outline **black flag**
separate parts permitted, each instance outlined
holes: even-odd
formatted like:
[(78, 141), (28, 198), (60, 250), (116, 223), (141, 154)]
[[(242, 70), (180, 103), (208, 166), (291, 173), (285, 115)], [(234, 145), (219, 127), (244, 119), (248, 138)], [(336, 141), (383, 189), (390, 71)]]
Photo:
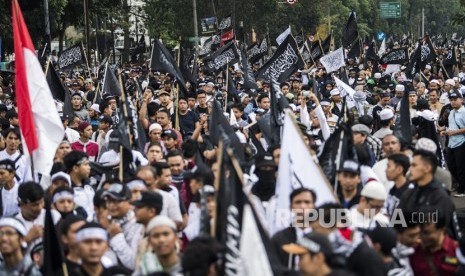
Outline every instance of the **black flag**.
[(44, 250), (43, 263), (44, 276), (63, 275), (68, 275), (67, 269), (64, 256), (59, 239), (59, 236), (56, 230), (53, 220), (51, 212), (50, 203), (47, 201), (45, 205), (46, 209), (44, 226), (43, 237), (43, 246)]
[(329, 52), (330, 50), (332, 38), (332, 34), (329, 34), (325, 40), (321, 43), (321, 47), (323, 52), (323, 55)]
[(334, 132), (328, 139), (325, 143), (324, 147), (319, 157), (319, 163), (324, 173), (328, 178), (328, 179), (331, 184), (335, 183), (335, 176), (337, 172), (337, 166), (341, 166), (344, 161), (348, 159), (353, 159), (354, 156), (353, 151), (353, 146), (352, 133), (350, 127), (344, 122), (340, 121), (338, 126)]
[(258, 90), (258, 87), (256, 83), (255, 77), (252, 71), (252, 69), (248, 60), (243, 51), (241, 51), (241, 68), (243, 73), (244, 79), (244, 83), (243, 87), (246, 89), (253, 90)]
[(256, 73), (255, 76), (262, 79), (267, 79), (271, 78), (276, 80), (281, 83), (288, 79), (291, 74), (304, 66), (304, 62), (298, 48), (296, 41), (292, 35), (288, 35), (286, 39), (279, 46), (274, 54), (271, 59), (266, 62)]
[(358, 30), (355, 11), (352, 11), (350, 15), (347, 23), (344, 30), (343, 39), (343, 47), (345, 48), (350, 46), (358, 37)]
[(347, 55), (348, 58), (350, 58), (354, 59), (358, 57), (360, 57), (361, 53), (361, 46), (360, 39), (357, 39), (357, 40), (353, 45)]
[(306, 40), (303, 44), (301, 49), (300, 50), (301, 55), (304, 61), (304, 62), (308, 64), (312, 62), (312, 58), (310, 50), (308, 46), (307, 42)]
[(385, 54), (381, 57), (380, 62), (382, 64), (399, 64), (403, 65), (409, 61), (408, 56), (408, 49), (406, 48), (397, 48), (399, 49), (394, 49), (389, 52)]
[(218, 30), (223, 31), (227, 30), (231, 28), (232, 28), (232, 16), (230, 15), (221, 20), (220, 24), (218, 26)]
[(130, 54), (132, 62), (133, 61), (137, 61), (137, 55), (144, 53), (146, 50), (145, 40), (145, 36), (143, 35), (142, 35), (136, 47), (130, 49)]
[(153, 45), (151, 57), (150, 68), (153, 70), (162, 72), (167, 73), (174, 77), (179, 84), (182, 91), (187, 91), (185, 86), (185, 82), (181, 72), (172, 56), (162, 43), (161, 43), (159, 39), (155, 39)]
[(279, 85), (275, 80), (271, 79), (270, 82), (271, 86), (270, 97), (270, 119), (271, 141), (273, 145), (280, 145), (281, 128), (284, 124), (283, 119), (283, 115), (284, 109), (289, 108), (289, 103), (284, 97), (280, 90)]
[(206, 68), (211, 72), (216, 72), (224, 69), (228, 64), (231, 65), (239, 61), (239, 55), (236, 47), (234, 43), (230, 42), (216, 51), (214, 53), (203, 59)]
[(242, 145), (233, 128), (229, 123), (224, 114), (219, 102), (213, 99), (213, 108), (211, 116), (210, 128), (210, 140), (214, 145), (218, 145), (220, 139), (224, 139), (226, 145), (230, 145), (230, 147), (234, 149), (235, 153), (242, 162), (244, 159), (244, 150)]
[(65, 102), (65, 98), (67, 92), (61, 80), (55, 70), (53, 65), (49, 61), (48, 68), (46, 78), (52, 94), (53, 98), (58, 100), (62, 102)]
[(102, 90), (101, 88), (102, 96), (107, 95), (120, 96), (121, 90), (118, 80), (114, 73), (111, 69), (111, 67), (109, 63), (107, 63), (105, 69), (103, 81)]
[(312, 59), (315, 61), (317, 60), (324, 55), (322, 47), (321, 42), (322, 41), (318, 40), (312, 43), (311, 52)]
[(256, 43), (250, 46), (247, 50), (247, 55), (250, 62), (253, 63), (260, 59), (262, 57), (267, 54), (268, 50), (268, 43), (266, 38), (264, 38), (260, 44)]
[(61, 71), (69, 70), (85, 62), (85, 57), (81, 42), (63, 51), (60, 56), (57, 63), (57, 68)]
[[(189, 68), (189, 59), (185, 56), (184, 51), (181, 51), (180, 56), (180, 69), (183, 76), (185, 80), (190, 82), (193, 87), (196, 88), (197, 86), (197, 79), (195, 75), (193, 75)], [(194, 64), (195, 62), (195, 55), (194, 57)]]
[(366, 59), (374, 61), (377, 61), (379, 58), (378, 54), (377, 56), (377, 51), (375, 49), (376, 45), (374, 41), (370, 44), (370, 45), (365, 54)]

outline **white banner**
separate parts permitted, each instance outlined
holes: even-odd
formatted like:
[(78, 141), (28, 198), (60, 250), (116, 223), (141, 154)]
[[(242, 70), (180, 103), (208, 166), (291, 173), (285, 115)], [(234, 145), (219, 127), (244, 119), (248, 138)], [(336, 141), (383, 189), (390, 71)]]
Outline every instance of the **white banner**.
[(344, 53), (344, 49), (341, 47), (335, 51), (320, 58), (320, 61), (326, 69), (327, 73), (329, 73), (335, 71), (344, 66), (345, 66)]

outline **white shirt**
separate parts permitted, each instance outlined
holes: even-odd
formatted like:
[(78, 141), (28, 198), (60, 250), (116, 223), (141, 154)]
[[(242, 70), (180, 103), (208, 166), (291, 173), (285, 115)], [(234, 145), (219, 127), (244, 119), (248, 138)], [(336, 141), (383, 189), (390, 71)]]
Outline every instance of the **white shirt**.
[(0, 160), (3, 160), (8, 159), (15, 162), (16, 159), (18, 159), (15, 164), (15, 174), (18, 178), (15, 180), (19, 183), (21, 183), (33, 180), (30, 166), (27, 161), (26, 156), (22, 155), (23, 156), (19, 157), (21, 154), (19, 150), (17, 150), (15, 154), (9, 155), (5, 150), (1, 151), (0, 152)]
[(6, 190), (4, 187), (1, 191), (3, 212), (2, 216), (12, 216), (18, 214), (20, 211), (18, 204), (18, 190), (19, 184), (14, 179), (14, 185), (10, 190)]
[[(111, 166), (113, 166), (119, 164), (120, 160), (120, 154), (113, 150), (110, 150), (105, 152), (100, 156), (99, 161), (102, 165)], [(148, 160), (139, 152), (134, 150), (132, 150), (133, 158), (134, 162), (138, 161), (140, 162), (140, 166), (144, 166), (149, 164)]]
[(379, 181), (384, 184), (385, 187), (387, 192), (394, 186), (394, 182), (387, 179), (386, 172), (388, 161), (387, 157), (383, 159), (374, 164), (373, 168), (372, 168), (374, 172), (377, 176)]
[[(385, 215), (380, 212), (376, 214), (373, 218), (369, 219), (371, 218), (365, 216), (357, 210), (358, 205), (354, 205), (349, 211), (350, 228), (353, 229), (358, 229), (356, 228), (370, 230), (376, 227), (376, 224), (381, 224), (379, 225), (385, 226), (389, 225), (389, 220)], [(368, 215), (370, 210), (367, 210)]]
[(70, 143), (74, 143), (75, 141), (79, 140), (80, 137), (79, 132), (73, 129), (67, 127), (65, 130), (65, 134), (67, 138), (67, 139)]
[(181, 222), (183, 221), (182, 216), (180, 209), (179, 204), (173, 197), (171, 194), (165, 191), (158, 189), (155, 191), (157, 192), (162, 196), (163, 200), (163, 206), (160, 215), (166, 216), (170, 218), (176, 222)]
[(95, 192), (93, 188), (89, 185), (85, 185), (82, 187), (73, 187), (74, 195), (74, 201), (77, 206), (80, 206), (86, 211), (87, 215), (87, 221), (91, 222), (94, 218), (94, 212), (95, 214), (94, 208), (93, 199), (95, 195)]

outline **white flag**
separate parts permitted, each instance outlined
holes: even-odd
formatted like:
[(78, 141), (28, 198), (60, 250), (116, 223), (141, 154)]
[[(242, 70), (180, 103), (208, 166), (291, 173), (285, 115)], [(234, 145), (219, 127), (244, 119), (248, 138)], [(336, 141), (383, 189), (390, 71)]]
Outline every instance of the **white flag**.
[(291, 28), (290, 26), (276, 38), (276, 43), (277, 41), (278, 45), (282, 44), (282, 43), (287, 37), (287, 36), (291, 34)]
[(385, 39), (383, 39), (382, 43), (378, 51), (378, 56), (380, 57), (386, 52), (386, 48)]
[(338, 78), (336, 77), (334, 77), (335, 82), (337, 87), (340, 92), (341, 97), (343, 97), (347, 95), (349, 95), (349, 97), (353, 99), (353, 95), (355, 94), (355, 90), (351, 87)]
[(303, 187), (311, 189), (316, 193), (317, 197), (316, 206), (329, 202), (337, 202), (329, 183), (321, 169), (312, 156), (308, 147), (303, 140), (300, 130), (290, 112), (286, 112), (284, 122), (281, 152), (279, 163), (277, 182), (274, 196), (268, 213), (269, 231), (271, 236), (278, 231), (286, 227), (291, 223), (290, 218), (290, 201), (289, 196), (293, 190)]
[(320, 58), (320, 61), (326, 69), (327, 73), (329, 73), (335, 71), (344, 66), (345, 66), (344, 53), (344, 49), (341, 47), (335, 51), (324, 56)]
[(242, 229), (240, 245), (240, 252), (242, 263), (242, 275), (273, 275), (273, 274), (267, 252), (263, 243), (262, 238), (257, 225), (257, 221), (254, 216), (250, 205), (246, 204), (243, 208)]
[(388, 64), (386, 67), (385, 74), (389, 74), (396, 73), (401, 71), (401, 65), (399, 64)]

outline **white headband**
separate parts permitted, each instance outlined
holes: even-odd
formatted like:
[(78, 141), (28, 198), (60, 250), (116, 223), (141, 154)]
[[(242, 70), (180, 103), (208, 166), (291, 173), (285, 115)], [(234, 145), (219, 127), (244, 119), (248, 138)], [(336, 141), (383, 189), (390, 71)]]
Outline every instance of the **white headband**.
[(74, 200), (74, 195), (68, 191), (62, 191), (58, 193), (56, 193), (53, 197), (52, 202), (55, 203), (60, 200), (63, 199), (69, 199)]
[(107, 241), (108, 241), (108, 236), (107, 232), (103, 228), (95, 227), (88, 227), (90, 228), (85, 228), (77, 232), (76, 237), (76, 242), (80, 242), (87, 239), (101, 239)]
[(27, 232), (26, 228), (21, 222), (14, 218), (10, 217), (4, 217), (0, 219), (0, 227), (2, 227), (6, 226), (11, 227), (17, 230), (21, 236), (26, 236), (28, 231)]

